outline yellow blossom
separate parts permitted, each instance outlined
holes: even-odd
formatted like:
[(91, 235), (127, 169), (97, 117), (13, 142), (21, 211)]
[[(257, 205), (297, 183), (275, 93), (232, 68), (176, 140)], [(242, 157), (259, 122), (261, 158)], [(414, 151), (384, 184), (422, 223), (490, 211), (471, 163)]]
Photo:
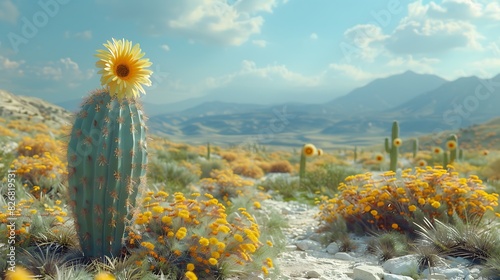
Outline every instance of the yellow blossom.
[(125, 40), (115, 40), (113, 37), (112, 42), (108, 41), (104, 46), (107, 48), (104, 50), (98, 50), (96, 55), (99, 59), (96, 63), (97, 67), (102, 69), (97, 72), (101, 75), (101, 84), (107, 87), (110, 95), (115, 95), (119, 98), (137, 98), (140, 92), (145, 93), (142, 85), (150, 86), (151, 82), (149, 78), (153, 71), (145, 69), (153, 64), (147, 59), (143, 59), (144, 53), (142, 53), (139, 44), (132, 45), (132, 42)]

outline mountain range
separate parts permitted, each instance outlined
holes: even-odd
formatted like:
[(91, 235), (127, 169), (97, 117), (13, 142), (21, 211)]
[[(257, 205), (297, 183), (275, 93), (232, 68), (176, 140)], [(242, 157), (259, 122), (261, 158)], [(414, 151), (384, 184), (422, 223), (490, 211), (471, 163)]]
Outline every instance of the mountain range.
[[(500, 74), (490, 79), (481, 79), (477, 77), (466, 77), (449, 81), (434, 75), (422, 74), (409, 71), (400, 74), (375, 80), (342, 96), (322, 104), (312, 104), (285, 102), (268, 105), (257, 103), (235, 103), (223, 98), (219, 100), (214, 96), (188, 100), (166, 106), (162, 104), (144, 104), (146, 114), (150, 116), (148, 124), (152, 132), (180, 141), (194, 143), (204, 143), (208, 142), (234, 144), (249, 142), (281, 146), (300, 145), (306, 142), (320, 143), (324, 148), (341, 145), (369, 145), (379, 141), (389, 134), (392, 121), (398, 120), (401, 128), (401, 137), (412, 137), (425, 134), (458, 129), (487, 121), (500, 115)], [(17, 110), (20, 115), (23, 108), (45, 102), (28, 98)], [(58, 105), (74, 112), (81, 101), (76, 102), (67, 102)], [(63, 110), (59, 106), (54, 106), (51, 110)]]
[[(308, 141), (320, 142), (328, 146), (332, 143), (347, 145), (359, 145), (370, 144), (374, 138), (385, 137), (390, 131), (392, 120), (399, 120), (402, 136), (406, 137), (457, 129), (484, 122), (500, 115), (500, 74), (490, 79), (482, 79), (475, 77), (466, 77), (451, 81), (446, 80), (434, 75), (416, 73), (409, 71), (404, 73), (376, 80), (345, 95), (322, 104), (284, 103), (265, 106), (257, 104), (241, 104), (216, 101), (205, 102), (180, 112), (152, 115), (148, 123), (152, 129), (176, 139), (186, 138), (200, 142), (212, 140), (226, 142), (243, 141), (249, 138), (268, 144), (282, 145), (283, 143), (298, 144)], [(267, 135), (266, 141), (258, 140)]]

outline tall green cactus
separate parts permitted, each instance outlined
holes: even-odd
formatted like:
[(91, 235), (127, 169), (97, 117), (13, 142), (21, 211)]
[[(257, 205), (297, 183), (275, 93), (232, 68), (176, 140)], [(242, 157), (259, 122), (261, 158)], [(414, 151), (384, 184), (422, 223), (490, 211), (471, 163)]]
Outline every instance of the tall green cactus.
[(390, 170), (395, 172), (397, 168), (398, 155), (399, 147), (400, 146), (402, 142), (400, 138), (399, 137), (399, 126), (397, 121), (394, 121), (392, 127), (391, 144), (389, 143), (389, 139), (385, 137), (385, 149), (386, 153), (390, 154)]
[(318, 149), (312, 144), (305, 144), (301, 150), (300, 164), (299, 167), (299, 184), (301, 185), (303, 180), (305, 176), (306, 168), (306, 158), (309, 157), (316, 156), (318, 153)]
[[(445, 167), (449, 164), (452, 164), (457, 161), (460, 157), (459, 158), (458, 138), (455, 134), (451, 134), (447, 139), (446, 146), (447, 144), (447, 150), (449, 150), (449, 156), (446, 151), (444, 152), (443, 161), (443, 167)], [(454, 145), (451, 148), (450, 145)], [(450, 143), (453, 142), (455, 143)]]
[(207, 145), (207, 154), (206, 159), (209, 160), (210, 160), (211, 156), (211, 149), (210, 142), (208, 142)]
[(415, 138), (413, 142), (412, 151), (413, 155), (413, 159), (414, 157), (415, 159), (418, 152), (419, 146), (418, 138)]
[(68, 163), (68, 178), (70, 202), (75, 218), (75, 223), (81, 247), (86, 257), (110, 257), (119, 256), (123, 245), (122, 240), (127, 226), (132, 218), (132, 212), (140, 186), (145, 184), (147, 161), (146, 130), (145, 119), (141, 105), (136, 99), (143, 90), (142, 85), (151, 85), (149, 78), (152, 71), (144, 69), (152, 64), (146, 59), (141, 59), (143, 55), (137, 43), (134, 47), (128, 40), (114, 41), (104, 45), (108, 50), (99, 50), (96, 56), (100, 58), (95, 65), (102, 68), (98, 73), (102, 73), (101, 82), (105, 87), (93, 93), (86, 99), (77, 115), (71, 132), (67, 155)]
[(147, 160), (145, 119), (140, 105), (134, 100), (112, 98), (107, 91), (99, 91), (92, 94), (85, 102), (78, 114), (72, 130), (68, 147), (69, 183), (70, 198), (73, 206), (80, 243), (83, 251), (90, 257), (117, 256), (122, 248), (122, 240), (127, 222), (131, 219), (131, 208), (134, 207), (139, 186), (145, 182), (145, 177)]
[(357, 146), (355, 146), (353, 152), (353, 160), (355, 164), (357, 160)]

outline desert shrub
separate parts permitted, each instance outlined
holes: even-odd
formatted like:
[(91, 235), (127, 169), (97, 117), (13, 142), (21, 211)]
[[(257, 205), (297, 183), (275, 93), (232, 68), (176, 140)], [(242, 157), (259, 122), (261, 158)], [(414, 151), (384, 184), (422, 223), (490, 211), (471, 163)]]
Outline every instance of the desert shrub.
[(211, 174), (211, 178), (206, 178), (202, 179), (199, 183), (201, 191), (205, 193), (210, 193), (216, 198), (227, 202), (228, 200), (239, 196), (243, 196), (252, 197), (254, 192), (257, 190), (254, 186), (254, 184), (252, 181), (243, 179), (238, 175), (233, 173), (233, 171), (229, 169), (223, 170), (214, 170)]
[(29, 157), (36, 155), (41, 156), (46, 152), (56, 155), (61, 159), (65, 157), (66, 153), (64, 150), (64, 142), (54, 139), (48, 135), (43, 134), (39, 134), (33, 137), (24, 137), (19, 143), (17, 150), (18, 155)]
[(268, 274), (273, 270), (273, 260), (269, 257), (273, 245), (270, 240), (260, 240), (261, 231), (253, 216), (246, 209), (240, 208), (235, 214), (228, 214), (222, 204), (210, 194), (201, 195), (196, 193), (186, 197), (181, 193), (176, 193), (170, 198), (166, 192), (150, 193), (144, 199), (134, 220), (134, 230), (130, 231), (126, 243), (130, 250), (142, 258), (136, 265), (147, 264), (147, 268), (157, 273), (162, 273), (171, 275), (178, 279), (185, 277), (193, 280), (195, 275), (198, 279), (218, 279), (240, 274), (247, 275), (255, 273)]
[(211, 175), (214, 170), (221, 170), (226, 168), (226, 164), (223, 161), (219, 160), (215, 160), (213, 159), (208, 161), (206, 160), (199, 160), (198, 163), (200, 166), (201, 173), (200, 176), (201, 179), (206, 178), (210, 178)]
[(332, 195), (337, 192), (338, 186), (349, 176), (354, 175), (360, 173), (360, 170), (351, 167), (331, 165), (326, 165), (321, 167), (318, 167), (306, 173), (303, 181), (302, 182), (302, 186), (310, 192), (312, 193), (319, 192), (326, 194)]
[(331, 223), (340, 217), (344, 218), (350, 227), (357, 225), (370, 229), (393, 230), (410, 233), (414, 233), (415, 227), (414, 222), (421, 222), (425, 216), (432, 221), (437, 218), (447, 222), (455, 214), (462, 219), (466, 219), (468, 215), (481, 217), (488, 211), (493, 213), (494, 207), (498, 206), (498, 193), (487, 193), (484, 186), (477, 176), (471, 176), (467, 178), (460, 178), (456, 172), (438, 167), (434, 168), (428, 167), (426, 169), (404, 170), (401, 178), (396, 178), (395, 173), (390, 171), (376, 177), (369, 173), (350, 176), (345, 179), (346, 183), (341, 183), (339, 187), (339, 193), (332, 197), (324, 196), (318, 201), (320, 209), (318, 219), (323, 223)]
[(277, 199), (281, 199), (285, 201), (296, 200), (300, 200), (303, 192), (300, 187), (299, 180), (295, 178), (289, 177), (277, 176), (279, 177), (274, 177), (268, 178), (260, 183), (260, 185), (264, 191), (269, 192), (273, 195), (273, 198)]
[(230, 162), (234, 161), (239, 158), (239, 155), (237, 153), (233, 152), (232, 152), (226, 151), (228, 152), (223, 152), (221, 153), (221, 157), (228, 162)]
[(377, 256), (380, 261), (383, 262), (387, 260), (407, 254), (410, 250), (408, 237), (403, 234), (396, 232), (386, 232), (381, 234), (377, 234), (376, 236), (372, 237), (368, 243), (367, 251)]
[(22, 155), (13, 160), (10, 168), (15, 171), (16, 176), (23, 184), (26, 187), (37, 197), (41, 195), (53, 192), (61, 187), (61, 183), (68, 173), (67, 170), (66, 161), (62, 161), (59, 157), (45, 151), (40, 157), (38, 154), (31, 156), (24, 156)]
[(497, 255), (500, 251), (500, 239), (496, 230), (490, 224), (482, 223), (480, 217), (475, 216), (466, 221), (456, 217), (452, 224), (442, 222), (438, 220), (431, 221), (426, 218), (418, 227), (419, 242), (425, 246), (431, 246), (440, 254), (455, 257), (461, 257), (476, 263), (486, 263), (490, 257)]
[(148, 163), (148, 171), (147, 175), (150, 180), (154, 183), (164, 183), (168, 190), (178, 190), (185, 189), (189, 185), (194, 183), (198, 181), (199, 177), (186, 167), (178, 165), (178, 163), (174, 162), (162, 162), (154, 159)]
[(11, 130), (7, 128), (2, 125), (1, 127), (0, 125), (0, 136), (7, 137), (15, 137), (17, 134)]
[(265, 161), (258, 161), (256, 164), (262, 169), (265, 174), (266, 172), (266, 174), (270, 172), (271, 168), (271, 164), (269, 162)]
[(253, 162), (247, 161), (239, 161), (237, 162), (233, 162), (232, 167), (234, 174), (237, 174), (241, 176), (258, 179), (264, 176), (264, 172), (262, 170), (258, 165)]
[(280, 160), (282, 161), (272, 162), (270, 167), (269, 170), (270, 173), (289, 173), (293, 172), (293, 166), (289, 163), (291, 162), (284, 160)]

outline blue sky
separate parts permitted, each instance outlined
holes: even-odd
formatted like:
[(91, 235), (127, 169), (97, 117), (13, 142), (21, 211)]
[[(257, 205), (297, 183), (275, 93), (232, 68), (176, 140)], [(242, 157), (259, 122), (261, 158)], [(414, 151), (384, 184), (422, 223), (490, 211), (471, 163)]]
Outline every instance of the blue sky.
[(500, 0), (480, 1), (465, 0), (419, 1), (385, 0), (381, 1), (295, 0), (151, 0), (147, 1), (121, 0), (0, 0), (0, 88), (22, 95), (37, 96), (52, 102), (58, 102), (83, 97), (91, 90), (100, 87), (94, 55), (106, 40), (124, 38), (140, 44), (147, 57), (153, 62), (152, 87), (146, 89), (145, 102), (165, 103), (224, 92), (233, 92), (235, 97), (251, 95), (256, 92), (272, 95), (293, 92), (295, 100), (308, 100), (308, 94), (315, 93), (310, 102), (322, 102), (343, 94), (372, 80), (410, 70), (420, 73), (433, 73), (449, 80), (472, 75), (488, 78), (500, 74)]

